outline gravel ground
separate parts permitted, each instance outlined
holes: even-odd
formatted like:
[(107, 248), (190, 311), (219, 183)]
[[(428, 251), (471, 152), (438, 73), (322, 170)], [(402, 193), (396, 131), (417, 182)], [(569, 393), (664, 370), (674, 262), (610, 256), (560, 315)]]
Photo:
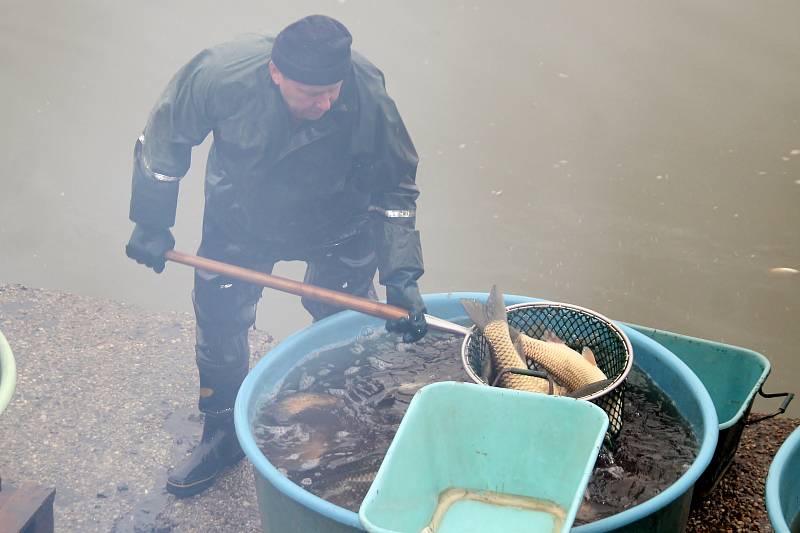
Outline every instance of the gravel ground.
[[(711, 532), (732, 532), (737, 531), (768, 532), (773, 531), (767, 516), (764, 499), (766, 477), (772, 460), (780, 446), (793, 430), (800, 425), (800, 419), (776, 417), (746, 427), (733, 463), (726, 474), (706, 501), (691, 512), (687, 531), (702, 533)], [(757, 418), (759, 414), (751, 414), (750, 419)]]
[[(194, 498), (178, 500), (163, 491), (166, 470), (180, 461), (198, 441), (201, 425), (195, 404), (197, 380), (194, 356), (193, 316), (186, 313), (152, 313), (123, 303), (16, 285), (0, 285), (0, 328), (12, 347), (17, 364), (18, 382), (12, 402), (0, 418), (0, 474), (4, 483), (16, 485), (25, 480), (56, 487), (55, 513), (56, 531), (106, 532), (153, 531), (166, 532), (213, 531), (248, 532), (260, 530), (251, 467), (244, 461), (225, 475), (214, 487)], [(763, 500), (764, 482), (770, 461), (785, 438), (800, 423), (798, 419), (774, 418), (747, 428), (734, 464), (711, 497), (691, 513), (688, 531), (770, 531)], [(252, 363), (275, 344), (271, 336), (257, 329), (251, 333)]]
[[(259, 521), (251, 470), (244, 460), (214, 487), (193, 499), (178, 500), (163, 491), (166, 469), (177, 463), (198, 441), (202, 423), (196, 409), (197, 373), (194, 361), (194, 317), (185, 313), (151, 313), (121, 303), (14, 285), (0, 286), (0, 328), (13, 349), (18, 371), (17, 387), (10, 406), (0, 417), (0, 473), (4, 484), (18, 485), (24, 479), (56, 488), (55, 519), (57, 531), (73, 532), (180, 531), (258, 531)], [(252, 354), (265, 354), (273, 340), (261, 331), (251, 333)]]

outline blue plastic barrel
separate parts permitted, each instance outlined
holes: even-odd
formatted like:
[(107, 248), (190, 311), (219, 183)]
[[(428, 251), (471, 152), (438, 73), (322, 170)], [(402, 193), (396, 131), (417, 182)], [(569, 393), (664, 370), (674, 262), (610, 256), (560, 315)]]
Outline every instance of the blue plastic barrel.
[[(346, 342), (356, 337), (363, 327), (382, 328), (383, 321), (356, 312), (346, 311), (313, 324), (288, 338), (273, 349), (250, 372), (239, 391), (235, 407), (235, 419), (237, 435), (244, 451), (254, 467), (256, 490), (264, 532), (300, 533), (319, 532), (331, 533), (363, 531), (357, 514), (317, 497), (289, 480), (272, 465), (257, 446), (251, 424), (257, 415), (260, 402), (276, 393), (287, 374), (307, 356), (327, 346)], [(665, 347), (631, 328), (621, 325), (633, 345), (635, 362), (673, 401), (676, 407), (691, 426), (700, 444), (697, 458), (681, 477), (655, 497), (620, 513), (573, 529), (579, 533), (616, 531), (669, 532), (682, 531), (687, 522), (694, 484), (709, 464), (717, 442), (718, 421), (714, 405), (707, 391), (695, 374)], [(450, 320), (464, 318), (464, 312), (459, 300), (463, 298), (486, 300), (487, 293), (449, 293), (424, 296), (430, 314)], [(526, 297), (505, 295), (506, 305), (539, 300)]]
[[(770, 521), (776, 533), (794, 533), (800, 525), (800, 428), (796, 428), (782, 445), (775, 456), (770, 466), (766, 483), (766, 504)], [(795, 525), (795, 529), (790, 529), (791, 525)]]

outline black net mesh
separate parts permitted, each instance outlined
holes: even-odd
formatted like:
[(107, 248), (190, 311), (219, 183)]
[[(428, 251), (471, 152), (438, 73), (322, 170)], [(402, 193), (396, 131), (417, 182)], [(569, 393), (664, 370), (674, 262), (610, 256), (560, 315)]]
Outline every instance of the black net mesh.
[[(551, 332), (561, 339), (571, 348), (579, 352), (585, 347), (589, 347), (593, 352), (598, 366), (612, 382), (597, 394), (591, 401), (603, 409), (609, 417), (608, 436), (613, 444), (622, 427), (624, 380), (632, 355), (625, 337), (618, 327), (603, 317), (585, 309), (567, 304), (558, 304), (541, 302), (514, 306), (508, 310), (508, 324), (531, 337), (539, 339), (544, 338), (547, 332)], [(487, 357), (491, 357), (491, 347), (483, 335), (474, 329), (465, 343), (465, 359), (474, 373), (473, 377), (485, 384), (481, 371), (485, 366)], [(528, 360), (528, 365), (531, 369), (540, 370), (534, 362)]]

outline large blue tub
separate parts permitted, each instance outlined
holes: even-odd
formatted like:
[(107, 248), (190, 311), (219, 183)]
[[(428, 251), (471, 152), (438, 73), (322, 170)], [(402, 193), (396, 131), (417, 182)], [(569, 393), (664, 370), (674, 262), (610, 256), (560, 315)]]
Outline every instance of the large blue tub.
[[(355, 338), (363, 327), (382, 327), (382, 320), (348, 311), (313, 324), (283, 341), (258, 363), (245, 380), (238, 395), (235, 408), (235, 421), (238, 438), (248, 458), (254, 466), (255, 482), (264, 531), (269, 533), (352, 532), (363, 531), (356, 513), (330, 503), (306, 491), (283, 476), (261, 452), (256, 443), (251, 425), (256, 416), (260, 402), (276, 393), (285, 377), (304, 357), (325, 347)], [(694, 484), (709, 464), (717, 443), (718, 421), (714, 405), (704, 386), (691, 370), (666, 348), (631, 328), (621, 325), (633, 345), (635, 363), (655, 381), (674, 402), (677, 408), (691, 425), (701, 444), (696, 460), (678, 480), (654, 498), (616, 515), (573, 529), (580, 533), (613, 531), (672, 532), (681, 531), (687, 522)], [(427, 295), (425, 301), (430, 314), (452, 320), (462, 318), (464, 314), (459, 299), (464, 298), (486, 299), (487, 293), (450, 293)], [(506, 305), (539, 300), (526, 297), (505, 295)]]
[(790, 527), (793, 523), (797, 527), (800, 522), (800, 428), (796, 428), (793, 432), (781, 446), (771, 464), (766, 483), (766, 504), (770, 521), (776, 533), (790, 533)]

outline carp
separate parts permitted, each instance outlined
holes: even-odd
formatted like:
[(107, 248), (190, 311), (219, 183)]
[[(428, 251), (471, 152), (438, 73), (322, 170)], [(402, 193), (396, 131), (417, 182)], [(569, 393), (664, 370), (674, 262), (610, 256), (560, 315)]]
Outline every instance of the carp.
[[(286, 475), (308, 491), (313, 484), (316, 494), (324, 494), (326, 500), (346, 507), (363, 500), (377, 473), (380, 461), (376, 464), (369, 458), (340, 466), (346, 466), (347, 472), (342, 474), (335, 468), (327, 470), (338, 461), (337, 444), (339, 437), (338, 431), (341, 427), (341, 411), (346, 402), (341, 398), (326, 394), (310, 392), (298, 392), (285, 395), (273, 404), (272, 415), (277, 422), (284, 425), (275, 427), (282, 432), (294, 435), (289, 448), (293, 453), (280, 465)], [(405, 385), (414, 391), (422, 384), (410, 383)], [(328, 456), (328, 466), (320, 466)], [(324, 477), (316, 477), (323, 471)]]
[(343, 402), (339, 398), (332, 396), (323, 394), (302, 392), (298, 392), (286, 396), (279, 400), (274, 406), (274, 415), (277, 420), (284, 421), (295, 418), (299, 415), (309, 413), (324, 413), (334, 407), (338, 406)]
[[(597, 364), (591, 349), (585, 346), (581, 354), (568, 346), (552, 332), (546, 331), (543, 339), (537, 339), (529, 336), (508, 325), (507, 315), (501, 293), (493, 286), (485, 304), (474, 300), (461, 300), (462, 306), (492, 347), (492, 362), (497, 373), (509, 368), (529, 368), (525, 359), (529, 359), (546, 372), (559, 384), (553, 390), (554, 395), (563, 395), (588, 390), (589, 386), (602, 382), (607, 384), (607, 377)], [(504, 387), (530, 391), (548, 393), (549, 383), (546, 379), (535, 377), (506, 374), (500, 379), (500, 385)]]
[[(488, 299), (485, 304), (475, 300), (462, 299), (461, 303), (468, 315), (483, 334), (492, 347), (492, 360), (497, 375), (508, 369), (528, 369), (526, 362), (517, 351), (511, 338), (507, 319), (507, 315), (502, 296), (497, 290), (496, 286), (493, 286)], [(550, 381), (540, 377), (506, 373), (500, 377), (499, 384), (505, 388), (548, 394), (551, 387)], [(564, 388), (556, 386), (553, 390), (553, 394), (560, 395), (565, 392)]]
[(536, 339), (518, 331), (514, 328), (510, 328), (510, 335), (516, 349), (525, 357), (530, 359), (551, 375), (570, 392), (580, 389), (593, 383), (606, 380), (607, 376), (597, 365), (593, 351), (588, 347), (584, 347), (580, 354), (568, 346), (552, 332), (546, 332), (543, 339)]

